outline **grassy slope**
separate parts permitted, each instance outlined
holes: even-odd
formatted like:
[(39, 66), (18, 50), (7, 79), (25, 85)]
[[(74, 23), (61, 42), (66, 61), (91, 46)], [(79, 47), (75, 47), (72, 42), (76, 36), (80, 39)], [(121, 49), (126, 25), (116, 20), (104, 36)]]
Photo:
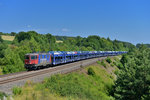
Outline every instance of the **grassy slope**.
[[(60, 75), (55, 75), (47, 79), (41, 84), (32, 84), (29, 80), (25, 86), (20, 89), (21, 92), (18, 92), (18, 90), (14, 88), (14, 93), (17, 95), (14, 95), (14, 99), (17, 100), (60, 100), (103, 100), (111, 100), (114, 98), (110, 96), (109, 97), (109, 92), (111, 89), (114, 83), (115, 75), (114, 73), (117, 68), (116, 66), (119, 60), (117, 59), (119, 58), (111, 58), (112, 62), (110, 65), (105, 59), (103, 62), (105, 63), (106, 67), (104, 67), (101, 63), (102, 61), (98, 61), (98, 62), (94, 64), (81, 69), (81, 70), (72, 73)], [(94, 76), (90, 75), (88, 75), (88, 69), (91, 68), (94, 70), (95, 74)]]
[(9, 44), (11, 44), (15, 37), (16, 36), (13, 36), (1, 35), (3, 40), (4, 40), (4, 43)]

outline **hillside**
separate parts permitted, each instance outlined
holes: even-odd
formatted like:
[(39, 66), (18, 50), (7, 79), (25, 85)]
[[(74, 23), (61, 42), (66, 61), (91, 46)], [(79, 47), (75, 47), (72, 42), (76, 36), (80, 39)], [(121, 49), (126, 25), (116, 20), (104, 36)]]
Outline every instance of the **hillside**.
[[(108, 58), (105, 60), (99, 61), (96, 63), (92, 65), (82, 68), (79, 70), (78, 71), (66, 74), (62, 74), (55, 75), (44, 80), (46, 81), (43, 82), (38, 84), (33, 83), (30, 81), (27, 82), (24, 87), (20, 88), (18, 87), (14, 87), (13, 91), (14, 95), (15, 96), (13, 96), (15, 100), (60, 100), (105, 100), (109, 100), (114, 98), (111, 96), (110, 95), (112, 88), (114, 84), (114, 80), (116, 79), (116, 75), (115, 75), (118, 70), (119, 69), (115, 66), (119, 64), (119, 58), (117, 57), (112, 57), (111, 59), (109, 58)], [(110, 59), (110, 61), (112, 62), (108, 62), (108, 59)]]
[[(109, 99), (126, 100), (149, 100), (150, 96), (150, 87), (149, 89), (150, 77), (150, 49), (143, 45), (138, 48), (136, 48), (133, 44), (116, 40), (111, 40), (108, 38), (106, 39), (99, 36), (88, 36), (87, 38), (83, 38), (79, 36), (75, 37), (68, 37), (60, 43), (56, 43), (56, 37), (50, 34), (40, 34), (34, 31), (29, 31), (27, 32), (18, 32), (11, 44), (6, 43), (0, 38), (0, 74), (5, 74), (18, 72), (26, 70), (24, 67), (24, 54), (32, 52), (44, 51), (46, 52), (51, 50), (56, 51), (103, 51), (101, 50), (108, 51), (129, 51), (127, 55), (122, 55), (121, 59), (114, 58), (115, 62), (114, 63), (113, 59), (107, 58), (106, 61), (98, 61), (97, 64), (93, 65), (83, 68), (79, 71), (67, 74), (61, 75), (56, 75), (49, 78), (44, 81), (43, 84), (35, 84), (31, 82), (27, 82), (26, 86), (21, 88), (16, 87), (13, 89), (14, 95), (13, 97), (19, 100), (21, 99), (30, 100), (35, 100), (36, 97), (40, 99), (46, 97), (54, 99), (56, 98), (64, 100), (64, 99), (81, 100), (87, 99), (94, 100), (98, 98), (109, 100)], [(0, 96), (5, 94), (0, 94)]]
[(138, 48), (142, 45), (146, 46), (146, 47), (150, 48), (150, 44), (137, 44), (136, 47)]
[[(5, 33), (0, 33), (2, 34), (2, 38), (5, 39), (1, 44), (0, 42), (0, 74), (5, 74), (18, 72), (26, 70), (24, 67), (24, 56), (26, 53), (39, 52), (58, 51), (130, 51), (136, 49), (136, 47), (132, 44), (115, 40), (114, 41), (109, 39), (109, 38), (106, 39), (99, 36), (94, 35), (92, 36), (88, 36), (87, 38), (83, 38), (79, 36), (75, 37), (59, 36), (54, 36), (50, 34), (40, 34), (34, 31), (30, 31), (26, 32), (12, 33), (11, 34), (7, 33), (7, 36), (4, 36)], [(9, 35), (14, 35), (15, 33), (15, 40), (14, 37)], [(59, 39), (59, 41), (56, 40)], [(14, 41), (9, 41), (12, 40)]]

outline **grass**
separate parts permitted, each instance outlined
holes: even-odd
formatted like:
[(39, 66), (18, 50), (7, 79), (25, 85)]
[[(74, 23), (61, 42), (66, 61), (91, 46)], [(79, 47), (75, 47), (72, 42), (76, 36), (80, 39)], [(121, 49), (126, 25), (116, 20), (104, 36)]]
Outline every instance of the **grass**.
[(15, 95), (13, 96), (14, 100), (75, 100), (73, 98), (69, 97), (60, 97), (59, 95), (52, 93), (50, 93), (48, 89), (42, 88), (39, 89), (39, 87), (42, 85), (35, 84), (37, 85), (31, 84), (33, 85), (23, 87), (22, 89), (22, 91), (23, 89), (22, 94), (18, 95)]
[(5, 40), (4, 39), (4, 43), (7, 44), (11, 44), (12, 42), (13, 41)]
[(97, 64), (101, 65), (106, 68), (106, 65), (104, 60), (100, 61), (97, 61)]
[(1, 71), (3, 71), (1, 67), (0, 68), (0, 75), (3, 75), (3, 72)]
[(15, 36), (13, 36), (1, 35), (3, 40), (12, 41), (14, 40)]
[[(101, 68), (101, 67), (97, 65), (98, 66), (91, 66), (97, 76), (98, 78), (99, 76), (98, 80), (96, 80), (98, 79), (94, 80), (99, 82), (99, 84), (103, 83), (103, 85), (109, 86), (113, 85), (113, 81), (110, 77), (111, 75), (107, 73), (107, 71), (106, 70)], [(89, 67), (86, 68), (86, 69), (87, 70)], [(100, 82), (101, 81), (103, 82)], [(104, 88), (103, 87), (103, 89), (104, 89)]]
[(16, 95), (20, 95), (22, 92), (22, 88), (18, 87), (14, 87), (13, 90), (13, 94)]
[(104, 61), (104, 60), (102, 60), (101, 65), (105, 67), (106, 69), (106, 65)]
[[(30, 82), (27, 84), (21, 89), (15, 87), (15, 92), (14, 99), (17, 100), (107, 100), (114, 99), (110, 96), (109, 95), (109, 91), (112, 87), (114, 83), (113, 84), (113, 79), (111, 79), (109, 74), (103, 69), (98, 66), (90, 66), (84, 69), (83, 69), (86, 73), (90, 67), (91, 68), (95, 74), (94, 76), (83, 73), (80, 72), (80, 71), (67, 74), (63, 75), (58, 74), (44, 80), (46, 81), (42, 84), (33, 84)], [(19, 91), (22, 90), (21, 92)]]

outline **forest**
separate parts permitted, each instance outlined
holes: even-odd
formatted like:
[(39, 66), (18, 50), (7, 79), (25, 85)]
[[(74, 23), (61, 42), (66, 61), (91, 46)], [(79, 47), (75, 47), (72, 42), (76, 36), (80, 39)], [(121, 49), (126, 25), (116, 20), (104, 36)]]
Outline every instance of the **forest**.
[[(75, 37), (54, 36), (48, 33), (49, 34), (40, 34), (34, 31), (30, 31), (26, 32), (21, 32), (17, 33), (11, 32), (10, 34), (8, 33), (0, 33), (1, 35), (5, 35), (3, 34), (14, 36), (15, 34), (15, 39), (10, 43), (9, 44), (0, 38), (0, 72), (1, 74), (5, 74), (17, 72), (25, 70), (24, 67), (24, 56), (26, 53), (39, 52), (58, 51), (92, 51), (94, 50), (99, 51), (103, 51), (107, 50), (107, 51), (111, 50), (118, 51), (129, 51), (136, 48), (135, 46), (130, 43), (124, 42), (123, 42), (116, 40), (113, 41), (108, 38), (107, 39), (99, 37), (99, 36), (92, 35), (94, 36), (88, 36), (87, 38), (83, 38), (79, 36)], [(57, 43), (58, 40), (60, 40), (64, 42)]]
[[(141, 44), (137, 47), (134, 45), (130, 43), (117, 40), (112, 40), (108, 37), (107, 39), (99, 36), (94, 35), (86, 37), (82, 37), (78, 36), (76, 37), (58, 36), (54, 36), (48, 33), (49, 34), (40, 34), (34, 31), (27, 31), (29, 32), (9, 33), (0, 33), (2, 35), (10, 35), (15, 36), (15, 39), (10, 43), (8, 43), (0, 37), (0, 75), (4, 74), (13, 73), (26, 70), (24, 67), (24, 56), (26, 53), (37, 52), (58, 51), (94, 51), (92, 50), (101, 51), (109, 50), (120, 51), (128, 51), (128, 54), (123, 55), (120, 60), (119, 59), (118, 64), (114, 63), (117, 67), (118, 71), (114, 73), (117, 75), (117, 79), (112, 81), (114, 82), (114, 83), (106, 94), (109, 96), (112, 96), (111, 99), (122, 100), (149, 100), (150, 96), (150, 63), (150, 48), (149, 48), (145, 45)], [(58, 76), (58, 77), (55, 76), (49, 79), (49, 83), (44, 83), (46, 84), (50, 84), (52, 82), (53, 78), (60, 78), (63, 80), (59, 80), (64, 82), (62, 76)], [(94, 96), (91, 93), (91, 98), (88, 99), (94, 100)], [(106, 61), (110, 63), (111, 63), (111, 61), (107, 59)], [(49, 87), (47, 88), (54, 89), (48, 85), (46, 86)], [(76, 96), (80, 98), (80, 94), (76, 94), (78, 95)], [(100, 63), (104, 66), (106, 65), (102, 63)], [(89, 98), (86, 95), (85, 96), (85, 98)], [(58, 41), (64, 41), (62, 42), (56, 42)], [(74, 95), (70, 93), (69, 95)], [(76, 77), (76, 78), (78, 79), (77, 75)], [(79, 90), (76, 91), (80, 91), (80, 88)]]

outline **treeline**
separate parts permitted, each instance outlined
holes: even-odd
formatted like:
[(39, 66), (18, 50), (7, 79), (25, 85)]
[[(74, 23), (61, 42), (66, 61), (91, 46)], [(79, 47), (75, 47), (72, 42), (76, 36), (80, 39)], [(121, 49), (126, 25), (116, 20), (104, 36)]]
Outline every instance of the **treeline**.
[(99, 51), (99, 50), (104, 51), (102, 50), (107, 51), (112, 50), (117, 51), (121, 50), (122, 51), (127, 51), (137, 48), (132, 44), (127, 42), (123, 42), (116, 40), (113, 41), (108, 38), (107, 39), (99, 37), (99, 36), (94, 35), (92, 36), (88, 36), (87, 38), (83, 38), (79, 36), (75, 37), (67, 37), (66, 39), (66, 36), (63, 40), (63, 37), (60, 39), (65, 41), (63, 41), (63, 43), (58, 44), (58, 46), (57, 50), (60, 50), (67, 51), (65, 50), (74, 51), (72, 50), (81, 51), (79, 50), (84, 51), (90, 51), (94, 50)]
[(15, 32), (7, 33), (0, 32), (0, 35), (3, 35), (14, 36), (18, 33)]
[(120, 69), (118, 76), (117, 74), (117, 79), (115, 84), (114, 89), (112, 92), (113, 96), (117, 99), (115, 100), (149, 100), (150, 98), (150, 62), (150, 48), (148, 48), (144, 45), (141, 45), (138, 49), (133, 52), (128, 53), (128, 55), (123, 55), (122, 59), (120, 60), (122, 64), (123, 65), (119, 67)]
[(75, 37), (64, 36), (60, 36), (56, 35), (55, 37), (57, 41), (58, 40), (63, 41), (69, 38), (73, 38)]
[(138, 48), (142, 45), (144, 45), (149, 48), (150, 48), (150, 44), (139, 44), (139, 43), (135, 46)]
[(28, 31), (30, 32), (19, 32), (16, 36), (14, 40), (11, 45), (9, 45), (5, 43), (1, 42), (0, 45), (0, 73), (3, 74), (12, 73), (21, 71), (25, 70), (24, 67), (24, 55), (27, 53), (42, 51), (46, 51), (45, 52), (52, 50), (55, 44), (55, 37), (50, 34), (43, 35), (39, 34), (38, 33), (33, 31)]
[[(130, 43), (124, 42), (123, 42), (116, 40), (113, 41), (108, 38), (107, 39), (99, 37), (100, 36), (88, 36), (87, 38), (83, 38), (79, 36), (75, 37), (62, 37), (54, 36), (48, 33), (49, 34), (40, 34), (34, 31), (30, 31), (26, 32), (20, 32), (16, 34), (15, 35), (15, 39), (11, 42), (13, 43), (9, 44), (4, 43), (2, 39), (0, 37), (0, 73), (3, 74), (12, 73), (21, 71), (25, 70), (24, 67), (24, 55), (27, 53), (38, 52), (57, 51), (91, 51), (95, 50), (97, 51), (102, 50), (106, 51), (104, 50), (125, 51), (129, 51), (133, 49), (136, 49), (136, 47)], [(56, 38), (62, 40), (64, 41), (61, 43), (56, 43)], [(4, 34), (6, 33), (1, 33)]]

